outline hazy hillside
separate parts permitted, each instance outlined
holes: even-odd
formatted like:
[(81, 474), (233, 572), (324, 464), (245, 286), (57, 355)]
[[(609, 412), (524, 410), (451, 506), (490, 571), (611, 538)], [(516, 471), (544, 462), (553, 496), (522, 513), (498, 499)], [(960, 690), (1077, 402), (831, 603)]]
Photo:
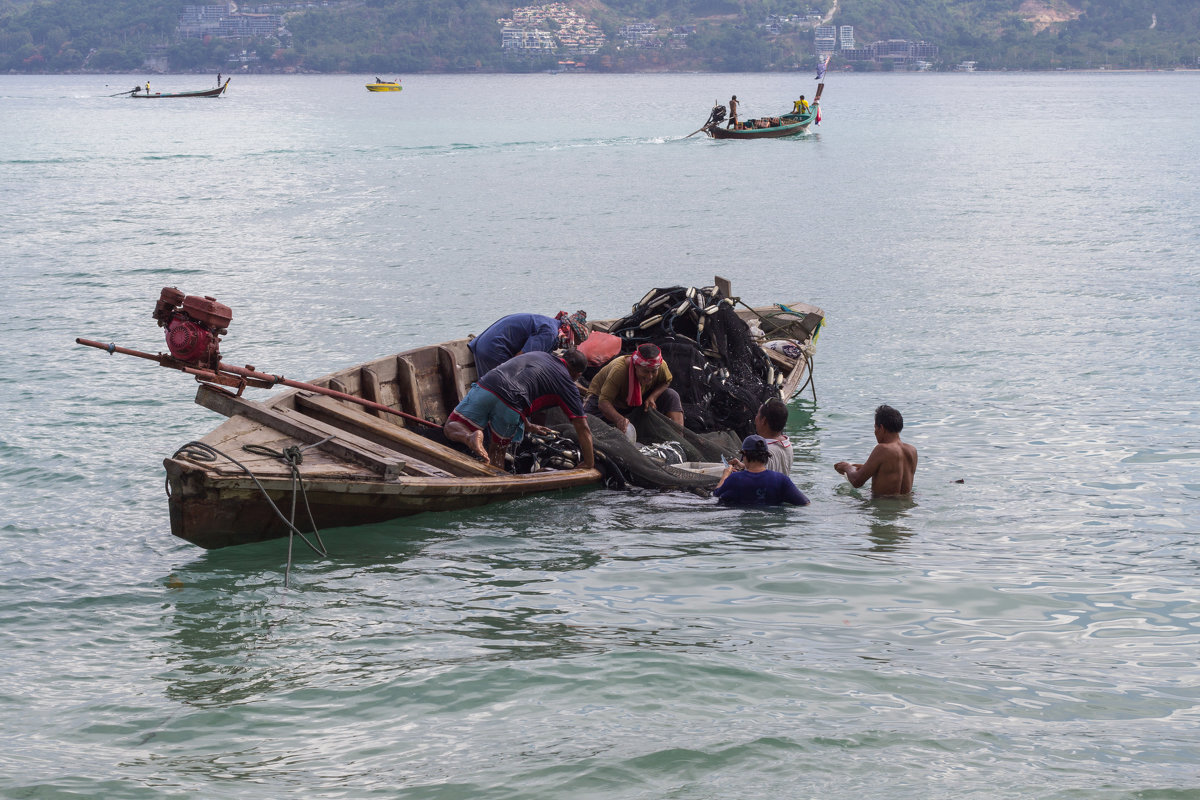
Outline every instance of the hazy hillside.
[[(936, 56), (927, 59), (933, 69), (951, 69), (962, 60), (977, 61), (980, 69), (1168, 68), (1197, 66), (1200, 55), (1200, 3), (1195, 0), (836, 0), (666, 0), (582, 0), (526, 17), (521, 47), (503, 46), (500, 19), (513, 19), (514, 5), (498, 0), (335, 0), (328, 8), (311, 9), (298, 2), (281, 12), (282, 29), (252, 38), (180, 38), (178, 28), (184, 3), (177, 0), (0, 0), (0, 69), (7, 72), (136, 71), (288, 71), (398, 73), (425, 71), (526, 71), (582, 65), (592, 71), (705, 70), (743, 71), (809, 69), (815, 64), (813, 26), (817, 21), (853, 26), (857, 47), (885, 40), (924, 42), (936, 47)], [(891, 60), (853, 62), (835, 55), (830, 68), (877, 69), (911, 68), (911, 63)], [(270, 11), (247, 1), (239, 11)]]

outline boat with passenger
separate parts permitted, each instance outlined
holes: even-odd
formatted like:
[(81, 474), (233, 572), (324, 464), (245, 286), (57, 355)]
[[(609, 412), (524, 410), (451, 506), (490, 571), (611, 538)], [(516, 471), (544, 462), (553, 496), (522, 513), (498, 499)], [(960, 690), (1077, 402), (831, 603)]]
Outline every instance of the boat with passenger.
[(397, 92), (401, 91), (403, 87), (398, 79), (394, 81), (384, 81), (376, 76), (375, 82), (366, 84), (366, 89), (370, 92)]
[(127, 93), (131, 98), (150, 99), (195, 98), (213, 98), (218, 97), (225, 93), (231, 79), (227, 78), (223, 83), (212, 89), (180, 92), (151, 92), (148, 82), (144, 90), (140, 85)]
[(794, 136), (807, 132), (811, 125), (821, 122), (820, 99), (824, 84), (819, 84), (813, 100), (806, 108), (801, 108), (798, 100), (792, 111), (775, 116), (748, 119), (723, 127), (728, 111), (724, 105), (715, 104), (708, 119), (702, 129), (711, 139), (746, 139), (779, 138)]

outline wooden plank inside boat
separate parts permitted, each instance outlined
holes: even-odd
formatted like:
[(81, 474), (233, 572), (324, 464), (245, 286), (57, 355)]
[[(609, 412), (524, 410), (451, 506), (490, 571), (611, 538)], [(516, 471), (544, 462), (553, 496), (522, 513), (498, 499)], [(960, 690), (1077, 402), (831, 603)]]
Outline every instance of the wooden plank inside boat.
[[(427, 419), (421, 398), (416, 375), (416, 368), (412, 361), (405, 356), (398, 356), (396, 360), (397, 372), (395, 383), (399, 397), (398, 409), (414, 416)], [(415, 423), (405, 422), (405, 427), (412, 427)]]
[[(362, 396), (365, 399), (375, 403), (386, 405), (387, 401), (383, 396), (382, 382), (373, 368), (363, 366), (360, 371), (361, 378)], [(382, 419), (401, 419), (396, 415), (390, 415), (380, 409), (364, 409), (366, 412)]]
[(302, 392), (297, 395), (297, 406), (307, 414), (366, 439), (397, 450), (410, 459), (418, 458), (448, 475), (492, 477), (510, 475), (505, 471), (482, 463), (452, 448), (402, 428), (382, 423), (361, 410), (328, 397)]
[(441, 345), (437, 347), (438, 353), (438, 367), (447, 408), (452, 409), (458, 405), (469, 389), (471, 383), (464, 377), (464, 370), (460, 363), (456, 354), (449, 345)]
[(307, 444), (315, 444), (331, 436), (335, 437), (319, 446), (347, 460), (368, 468), (388, 480), (396, 478), (404, 472), (405, 460), (374, 443), (316, 420), (309, 419), (287, 409), (271, 408), (202, 385), (197, 393), (196, 403), (226, 416), (240, 415), (275, 429)]

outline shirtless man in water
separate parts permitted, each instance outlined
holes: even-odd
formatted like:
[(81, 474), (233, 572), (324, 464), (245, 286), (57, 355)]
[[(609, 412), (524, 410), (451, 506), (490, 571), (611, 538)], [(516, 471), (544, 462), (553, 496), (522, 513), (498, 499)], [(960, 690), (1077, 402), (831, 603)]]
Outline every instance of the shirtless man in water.
[(853, 464), (843, 461), (835, 464), (835, 470), (846, 477), (855, 488), (863, 486), (867, 480), (872, 480), (872, 495), (879, 496), (907, 494), (911, 492), (918, 458), (916, 449), (913, 445), (902, 442), (899, 435), (903, 427), (903, 420), (900, 412), (886, 404), (876, 408), (874, 433), (878, 443), (864, 464)]

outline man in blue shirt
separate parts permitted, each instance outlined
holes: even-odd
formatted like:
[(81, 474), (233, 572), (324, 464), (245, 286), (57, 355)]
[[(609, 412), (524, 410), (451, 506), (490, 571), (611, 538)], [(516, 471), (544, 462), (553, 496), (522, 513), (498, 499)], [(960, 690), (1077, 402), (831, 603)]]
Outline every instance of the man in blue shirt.
[(717, 486), (713, 492), (721, 504), (733, 506), (763, 506), (787, 503), (800, 506), (808, 505), (810, 501), (795, 485), (787, 475), (767, 468), (769, 453), (767, 440), (758, 435), (751, 435), (743, 440), (741, 452), (745, 467), (740, 471), (732, 464), (727, 466)]
[(491, 325), (481, 334), (467, 343), (475, 358), (477, 377), (482, 377), (488, 372), (518, 354), (533, 352), (551, 352), (555, 349), (576, 347), (589, 337), (585, 311), (580, 310), (571, 315), (561, 312), (554, 318), (528, 313), (507, 315)]

